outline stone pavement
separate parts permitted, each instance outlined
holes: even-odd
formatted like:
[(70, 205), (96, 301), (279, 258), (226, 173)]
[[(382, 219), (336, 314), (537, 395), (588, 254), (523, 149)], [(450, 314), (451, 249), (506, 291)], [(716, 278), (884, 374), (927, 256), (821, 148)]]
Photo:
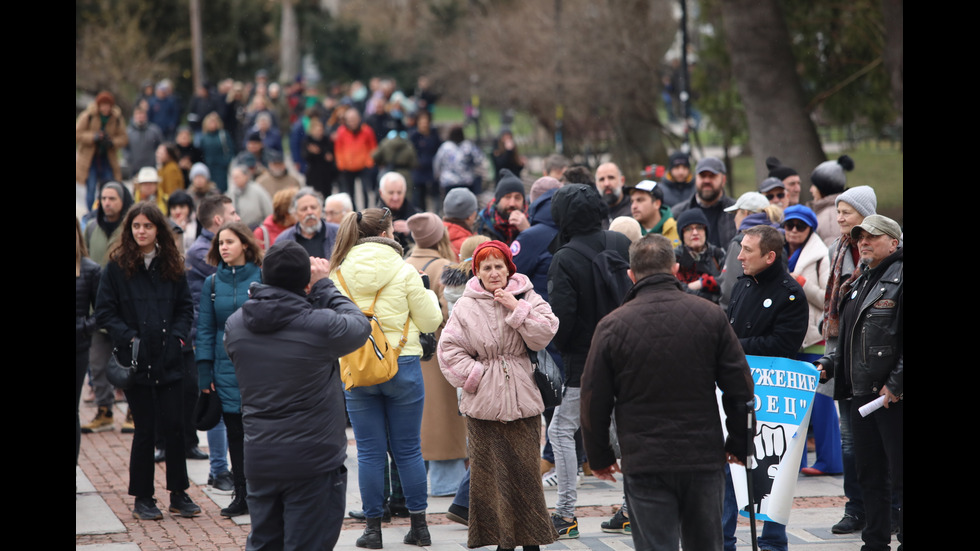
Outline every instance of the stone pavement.
[[(114, 408), (116, 425), (114, 430), (95, 434), (83, 434), (79, 464), (76, 470), (76, 549), (87, 551), (147, 551), (171, 549), (220, 551), (244, 548), (249, 529), (248, 516), (225, 520), (218, 511), (230, 502), (232, 495), (213, 491), (207, 484), (208, 461), (187, 461), (191, 486), (188, 493), (203, 510), (200, 516), (188, 520), (165, 513), (161, 521), (139, 521), (132, 518), (133, 497), (127, 495), (128, 465), (131, 436), (119, 432), (127, 405), (119, 402)], [(842, 515), (844, 501), (841, 476), (812, 478), (801, 476), (797, 485), (796, 500), (787, 531), (791, 549), (799, 551), (857, 551), (861, 548), (860, 534), (834, 535), (829, 529)], [(633, 542), (628, 535), (602, 533), (599, 523), (611, 517), (622, 498), (622, 482), (611, 483), (585, 476), (579, 489), (577, 514), (580, 524), (580, 538), (558, 541), (545, 549), (633, 550)], [(466, 549), (466, 527), (447, 520), (444, 515), (452, 498), (429, 498), (428, 519), (433, 542), (430, 551), (461, 551)], [(348, 428), (349, 441), (347, 509), (361, 509), (357, 483), (356, 451), (352, 435)], [(408, 519), (394, 519), (393, 523), (382, 525), (385, 548), (410, 548), (401, 542), (409, 526)], [(363, 529), (363, 524), (347, 518), (336, 550), (356, 550), (355, 541)], [(163, 464), (156, 469), (156, 497), (161, 510), (166, 511), (169, 497), (165, 489), (165, 474)], [(751, 550), (748, 520), (741, 519), (737, 534), (739, 551)], [(94, 405), (82, 403), (81, 408), (82, 423), (88, 422), (95, 414)], [(545, 494), (549, 508), (555, 505), (556, 491), (546, 489)], [(206, 435), (199, 432), (202, 448), (206, 448)]]

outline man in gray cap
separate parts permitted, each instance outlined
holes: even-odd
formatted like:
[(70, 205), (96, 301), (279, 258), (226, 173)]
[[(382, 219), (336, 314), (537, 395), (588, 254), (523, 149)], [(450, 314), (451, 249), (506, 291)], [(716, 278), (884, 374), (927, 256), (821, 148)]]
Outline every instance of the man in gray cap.
[(697, 164), (695, 172), (695, 194), (690, 200), (677, 204), (672, 208), (675, 218), (679, 217), (682, 212), (691, 208), (700, 208), (704, 213), (709, 225), (708, 239), (711, 244), (725, 249), (736, 233), (736, 229), (734, 221), (734, 212), (728, 212), (724, 210), (736, 202), (725, 194), (726, 168), (722, 160), (712, 157), (707, 157), (700, 160)]
[[(817, 361), (822, 380), (837, 377), (835, 385), (851, 397), (851, 422), (858, 479), (864, 503), (866, 525), (862, 533), (863, 549), (876, 550), (889, 549), (892, 528), (891, 501), (903, 502), (904, 367), (903, 292), (903, 236), (900, 226), (892, 219), (873, 213), (851, 230), (851, 238), (857, 245), (861, 260), (861, 273), (856, 279), (845, 284), (841, 291), (840, 318), (840, 340), (834, 352)], [(858, 409), (880, 398), (884, 399), (882, 407), (863, 417)], [(898, 542), (904, 542), (904, 515), (902, 506), (898, 518)]]
[(245, 433), (245, 473), (248, 480), (247, 502), (252, 524), (245, 549), (283, 549), (285, 542), (298, 549), (332, 549), (338, 540), (343, 521), (347, 487), (345, 405), (337, 359), (364, 345), (371, 331), (370, 323), (357, 306), (339, 292), (328, 277), (329, 261), (312, 257), (295, 241), (277, 241), (266, 254), (262, 266), (263, 284), (253, 283), (249, 300), (226, 321), (225, 345), (235, 369), (241, 391), (243, 424)]

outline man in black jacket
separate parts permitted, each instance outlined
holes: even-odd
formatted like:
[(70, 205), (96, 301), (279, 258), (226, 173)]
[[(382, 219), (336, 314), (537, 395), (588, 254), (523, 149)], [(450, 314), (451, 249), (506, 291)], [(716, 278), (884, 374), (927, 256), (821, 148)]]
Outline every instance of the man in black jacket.
[[(719, 549), (722, 544), (722, 513), (725, 461), (744, 464), (747, 449), (746, 404), (753, 397), (753, 384), (747, 361), (723, 312), (712, 303), (683, 292), (675, 274), (678, 269), (671, 242), (660, 234), (649, 234), (630, 247), (630, 277), (635, 281), (622, 306), (604, 318), (597, 327), (582, 378), (582, 424), (586, 447), (594, 475), (609, 480), (618, 469), (610, 441), (609, 420), (613, 410), (621, 446), (622, 464), (634, 545), (638, 549), (676, 548), (679, 535), (684, 549)], [(727, 441), (723, 440), (715, 390), (716, 386), (722, 390), (728, 433)]]
[[(858, 480), (864, 501), (867, 525), (862, 534), (866, 549), (874, 551), (890, 549), (890, 504), (894, 501), (902, 504), (903, 495), (904, 369), (903, 268), (904, 249), (901, 245), (902, 233), (897, 222), (880, 215), (871, 215), (850, 231), (860, 253), (862, 270), (856, 281), (846, 283), (841, 293), (840, 342), (833, 354), (820, 359), (817, 365), (826, 377), (836, 377), (836, 387), (843, 397), (851, 397), (852, 423)], [(859, 407), (884, 396), (883, 408), (864, 416), (859, 414)], [(904, 514), (900, 508), (898, 520), (898, 541), (904, 542)]]
[[(787, 271), (781, 258), (784, 242), (782, 235), (772, 227), (759, 225), (748, 229), (744, 234), (738, 259), (741, 263), (744, 275), (740, 276), (735, 284), (728, 310), (729, 321), (746, 355), (780, 357), (793, 359), (803, 342), (807, 329), (809, 316), (806, 298), (801, 286)], [(785, 525), (766, 521), (758, 541), (760, 550), (786, 551), (788, 547)], [(727, 484), (724, 519), (725, 523), (726, 551), (734, 551), (737, 508), (734, 491), (729, 475)], [(786, 468), (799, 468), (791, 465)]]
[(553, 520), (560, 538), (578, 538), (578, 525), (574, 514), (577, 497), (577, 466), (574, 437), (581, 424), (580, 409), (581, 376), (596, 326), (606, 312), (599, 312), (595, 281), (591, 259), (563, 244), (574, 241), (597, 253), (605, 249), (608, 243), (625, 260), (628, 256), (630, 241), (624, 234), (602, 230), (602, 222), (605, 216), (604, 202), (595, 187), (582, 184), (567, 184), (557, 190), (552, 197), (551, 213), (560, 230), (552, 244), (555, 251), (548, 273), (549, 302), (559, 321), (559, 328), (552, 342), (560, 353), (565, 369), (565, 386), (562, 404), (556, 408), (548, 433), (554, 453), (558, 486), (558, 497)]
[(225, 346), (234, 365), (241, 392), (248, 494), (247, 500), (253, 526), (245, 549), (282, 549), (286, 540), (296, 549), (332, 549), (340, 535), (346, 501), (347, 474), (345, 466), (347, 444), (344, 400), (337, 359), (364, 345), (371, 331), (369, 322), (360, 309), (340, 293), (328, 278), (329, 264), (325, 259), (313, 258), (295, 241), (279, 241), (268, 250), (261, 270), (265, 284), (253, 284), (248, 301), (226, 321)]

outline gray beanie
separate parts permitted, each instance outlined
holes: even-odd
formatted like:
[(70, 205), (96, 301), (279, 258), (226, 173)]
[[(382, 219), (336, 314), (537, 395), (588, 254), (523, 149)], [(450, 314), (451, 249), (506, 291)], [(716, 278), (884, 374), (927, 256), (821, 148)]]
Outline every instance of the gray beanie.
[(447, 194), (444, 201), (443, 209), (445, 217), (455, 219), (464, 220), (477, 211), (478, 205), (476, 196), (468, 189), (462, 187), (458, 187), (450, 190)]
[(823, 197), (826, 197), (844, 191), (846, 184), (846, 176), (845, 171), (850, 171), (854, 169), (854, 162), (848, 155), (843, 155), (835, 161), (826, 161), (818, 165), (813, 171), (810, 176), (811, 183), (817, 187)]
[(193, 164), (190, 169), (189, 173), (189, 177), (191, 181), (198, 175), (203, 175), (208, 180), (210, 180), (210, 172), (208, 168), (204, 163), (199, 162)]
[(835, 201), (835, 207), (842, 201), (855, 208), (862, 216), (866, 217), (876, 213), (877, 200), (873, 188), (866, 186), (856, 186), (845, 191), (838, 196)]

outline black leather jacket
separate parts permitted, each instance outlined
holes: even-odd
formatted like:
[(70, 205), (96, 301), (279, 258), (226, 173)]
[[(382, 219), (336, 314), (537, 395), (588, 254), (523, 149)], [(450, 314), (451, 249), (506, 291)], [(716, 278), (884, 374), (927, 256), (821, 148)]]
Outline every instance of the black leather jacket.
[[(839, 375), (835, 390), (835, 398), (839, 399), (878, 394), (886, 383), (892, 393), (901, 398), (904, 390), (903, 317), (903, 247), (899, 249), (875, 268), (862, 273), (842, 299), (840, 344), (831, 356), (825, 356), (817, 361), (823, 365), (829, 377)], [(857, 310), (858, 315), (853, 319), (845, 315), (855, 310), (846, 308), (847, 301), (862, 294), (863, 286), (871, 286)]]

